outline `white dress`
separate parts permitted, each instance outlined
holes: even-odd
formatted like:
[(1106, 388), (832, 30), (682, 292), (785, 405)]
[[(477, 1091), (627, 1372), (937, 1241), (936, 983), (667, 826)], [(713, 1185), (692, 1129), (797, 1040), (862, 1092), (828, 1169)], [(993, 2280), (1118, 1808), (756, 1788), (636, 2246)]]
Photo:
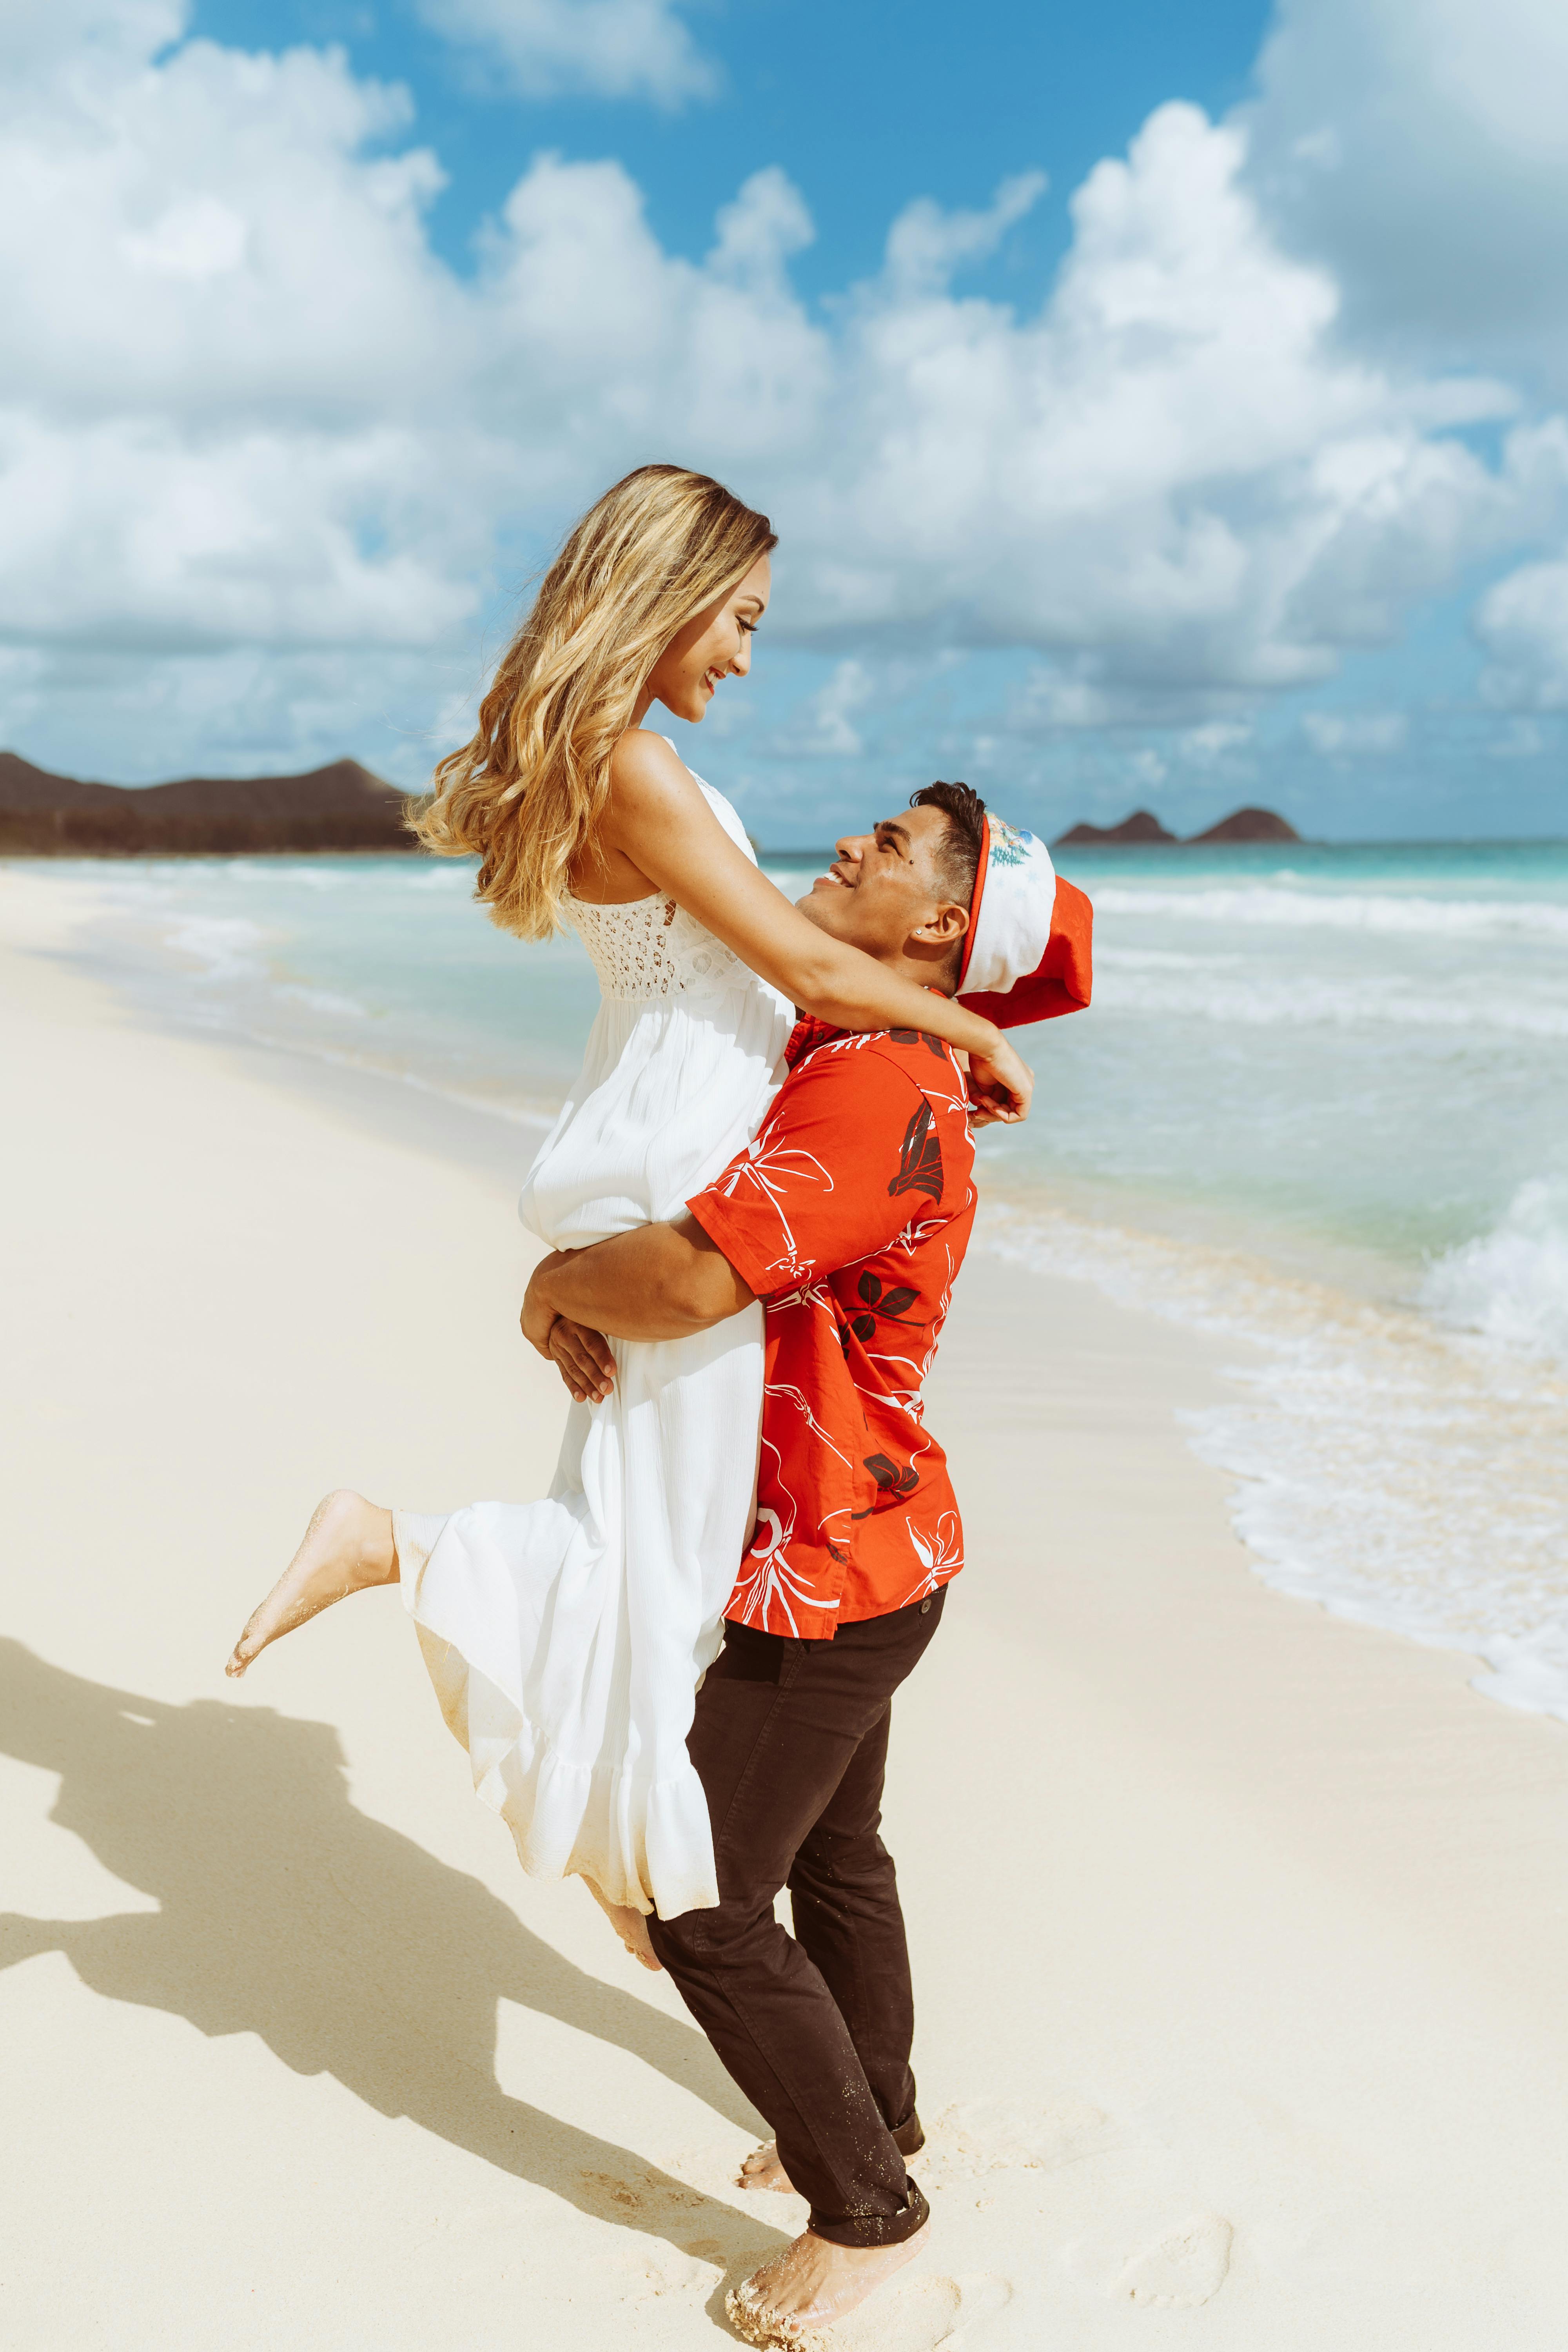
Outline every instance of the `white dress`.
[[(618, 1378), (605, 1404), (572, 1406), (551, 1496), (532, 1504), (477, 1502), (443, 1517), (395, 1513), (402, 1587), (447, 1723), (468, 1751), (478, 1794), (508, 1820), (524, 1867), (536, 1875), (586, 1874), (610, 1900), (669, 1917), (719, 1901), (706, 1798), (685, 1749), (698, 1683), (721, 1646), (722, 1615), (753, 1523), (763, 1376), (763, 1309), (756, 1304), (704, 1334), (659, 1343), (613, 1342)], [(793, 1016), (788, 1004), (673, 901), (658, 895), (626, 906), (596, 906), (569, 898), (564, 910), (595, 965), (603, 996), (578, 1081), (523, 1184), (522, 1221), (552, 1246), (581, 1245), (645, 1222), (675, 1217), (752, 1136), (776, 1088)], [(700, 787), (730, 836), (752, 855), (737, 815), (719, 793)]]

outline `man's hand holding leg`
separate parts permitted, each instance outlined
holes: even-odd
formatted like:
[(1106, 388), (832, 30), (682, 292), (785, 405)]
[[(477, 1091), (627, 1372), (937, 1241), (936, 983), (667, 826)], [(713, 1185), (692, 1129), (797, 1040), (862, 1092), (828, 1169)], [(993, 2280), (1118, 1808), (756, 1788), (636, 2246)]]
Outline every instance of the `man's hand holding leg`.
[(524, 1336), (541, 1355), (555, 1362), (574, 1401), (597, 1402), (611, 1393), (616, 1366), (604, 1334), (641, 1341), (677, 1338), (705, 1330), (752, 1303), (754, 1295), (696, 1221), (689, 1215), (675, 1223), (640, 1226), (580, 1250), (552, 1252), (538, 1262), (531, 1277), (520, 1320)]

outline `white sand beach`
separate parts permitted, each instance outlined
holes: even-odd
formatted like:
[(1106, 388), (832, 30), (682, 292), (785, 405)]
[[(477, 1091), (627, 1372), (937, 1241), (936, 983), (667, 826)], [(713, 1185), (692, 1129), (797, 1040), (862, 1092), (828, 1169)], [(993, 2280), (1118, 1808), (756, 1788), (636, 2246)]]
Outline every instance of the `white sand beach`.
[[(527, 1881), (442, 1724), (395, 1594), (361, 1596), (274, 1648), (237, 1689), (221, 1673), (233, 1638), (329, 1485), (426, 1507), (547, 1483), (564, 1398), (515, 1330), (529, 1249), (512, 1207), (527, 1133), (395, 1085), (145, 1026), (62, 958), (76, 886), (39, 869), (0, 866), (5, 1551), (0, 1637), (0, 2339), (16, 2350), (608, 2351), (724, 2342), (721, 2288), (798, 2228), (805, 2209), (731, 2184), (757, 2126), (669, 1989), (626, 1960), (583, 1889)], [(961, 1283), (930, 1403), (966, 1511), (968, 1561), (931, 1655), (898, 1703), (888, 1822), (914, 1942), (931, 2251), (841, 2336), (847, 2347), (1043, 2352), (1201, 2346), (1221, 2352), (1558, 2352), (1568, 2328), (1561, 2215), (1568, 2168), (1568, 1906), (1563, 1858), (1568, 1730), (1477, 1696), (1471, 1661), (1333, 1619), (1261, 1583), (1228, 1527), (1226, 1480), (1188, 1452), (1176, 1413), (1218, 1394), (1225, 1359), (1176, 1328), (976, 1254)]]

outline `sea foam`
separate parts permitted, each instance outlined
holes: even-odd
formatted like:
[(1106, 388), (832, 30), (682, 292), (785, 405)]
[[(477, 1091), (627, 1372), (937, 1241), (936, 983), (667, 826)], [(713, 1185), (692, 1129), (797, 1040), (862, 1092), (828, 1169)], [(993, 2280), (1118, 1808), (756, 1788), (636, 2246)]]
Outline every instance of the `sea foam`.
[(1568, 1182), (1536, 1180), (1521, 1186), (1501, 1221), (1490, 1231), (1448, 1252), (1430, 1267), (1420, 1287), (1421, 1304), (1440, 1321), (1458, 1329), (1472, 1330), (1522, 1354), (1549, 1358), (1568, 1370)]
[[(1044, 1273), (1091, 1280), (1114, 1298), (1247, 1348), (1227, 1376), (1235, 1399), (1182, 1417), (1195, 1452), (1234, 1476), (1234, 1522), (1266, 1581), (1339, 1614), (1481, 1659), (1476, 1687), (1502, 1701), (1568, 1720), (1568, 1381), (1547, 1355), (1567, 1293), (1553, 1190), (1527, 1185), (1496, 1232), (1451, 1254), (1428, 1272), (1421, 1303), (1386, 1307), (1287, 1276), (1264, 1261), (1030, 1208), (986, 1211), (978, 1234), (987, 1247)], [(1518, 1352), (1521, 1328), (1532, 1352)]]
[(1337, 976), (1295, 971), (1263, 972), (1233, 956), (1156, 955), (1146, 950), (1105, 948), (1097, 956), (1095, 1003), (1101, 1013), (1185, 1016), (1218, 1024), (1253, 1028), (1386, 1028), (1450, 1032), (1489, 1031), (1544, 1039), (1568, 1039), (1568, 1000), (1560, 988), (1513, 976), (1507, 987), (1458, 992), (1439, 974), (1425, 984), (1376, 973)]
[(1291, 929), (1321, 929), (1391, 936), (1425, 936), (1469, 940), (1513, 936), (1568, 942), (1568, 904), (1510, 898), (1465, 899), (1370, 893), (1339, 894), (1300, 888), (1287, 890), (1264, 885), (1178, 890), (1126, 887), (1100, 882), (1092, 893), (1099, 914), (1174, 917), (1224, 928), (1236, 925)]

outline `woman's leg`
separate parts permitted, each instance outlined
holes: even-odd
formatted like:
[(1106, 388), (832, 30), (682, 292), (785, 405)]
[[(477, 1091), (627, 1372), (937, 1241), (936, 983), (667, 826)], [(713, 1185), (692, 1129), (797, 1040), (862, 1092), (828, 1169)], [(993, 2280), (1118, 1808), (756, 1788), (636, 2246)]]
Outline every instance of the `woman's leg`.
[[(400, 1580), (392, 1514), (351, 1490), (336, 1490), (319, 1504), (297, 1553), (277, 1586), (248, 1621), (226, 1670), (237, 1679), (268, 1643), (351, 1592)], [(610, 1903), (592, 1880), (584, 1880), (628, 1951), (650, 1970), (659, 1971), (661, 1965), (651, 1950), (646, 1919), (637, 1910)]]
[(268, 1596), (251, 1615), (225, 1669), (231, 1677), (238, 1678), (265, 1647), (351, 1592), (399, 1581), (392, 1514), (351, 1490), (336, 1490), (319, 1503), (292, 1561)]
[(653, 1952), (646, 1916), (634, 1908), (611, 1903), (591, 1878), (584, 1877), (584, 1882), (607, 1917), (628, 1952), (650, 1971), (662, 1972), (662, 1964)]

